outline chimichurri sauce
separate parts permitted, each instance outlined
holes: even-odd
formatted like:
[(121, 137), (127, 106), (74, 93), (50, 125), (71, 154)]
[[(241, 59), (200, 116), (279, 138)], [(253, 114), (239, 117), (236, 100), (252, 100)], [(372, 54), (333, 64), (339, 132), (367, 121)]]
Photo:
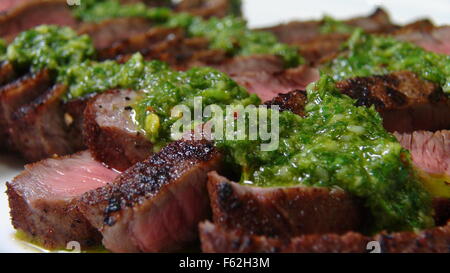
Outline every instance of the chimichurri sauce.
[(18, 66), (30, 67), (32, 72), (45, 68), (62, 72), (69, 66), (79, 63), (94, 56), (95, 50), (90, 38), (86, 35), (79, 36), (71, 29), (67, 27), (62, 27), (43, 25), (26, 31), (19, 34), (11, 44), (7, 48), (6, 56), (8, 60)]
[(6, 52), (7, 46), (5, 41), (1, 39), (0, 40), (0, 61), (4, 60), (5, 58), (6, 60)]
[(334, 80), (324, 75), (317, 84), (308, 86), (308, 103), (306, 107), (307, 116), (303, 118), (287, 111), (280, 113), (280, 131), (279, 148), (274, 151), (264, 152), (259, 149), (260, 141), (220, 141), (216, 144), (227, 154), (230, 162), (236, 163), (242, 168), (242, 180), (257, 186), (267, 187), (274, 186), (310, 186), (339, 187), (366, 200), (366, 204), (375, 218), (373, 230), (406, 230), (433, 226), (433, 220), (431, 216), (430, 198), (413, 171), (408, 151), (402, 148), (395, 138), (383, 129), (381, 118), (374, 108), (356, 107), (353, 100), (337, 91)]
[(232, 55), (272, 54), (280, 56), (284, 60), (287, 67), (294, 67), (304, 62), (303, 58), (299, 55), (297, 47), (281, 43), (279, 43), (274, 35), (268, 32), (250, 30), (247, 26), (246, 21), (242, 18), (230, 15), (224, 18), (216, 18), (206, 19), (186, 13), (176, 13), (167, 8), (150, 8), (141, 3), (124, 5), (120, 4), (118, 0), (104, 0), (106, 1), (81, 3), (83, 4), (74, 10), (75, 16), (84, 21), (99, 21), (110, 18), (123, 17), (142, 17), (150, 19), (161, 26), (172, 27), (179, 27), (185, 29), (188, 35), (194, 37), (206, 37), (210, 42), (210, 47), (214, 49), (221, 49)]
[(334, 79), (339, 80), (359, 76), (363, 77), (378, 74), (384, 74), (395, 71), (406, 70), (414, 72), (424, 79), (437, 83), (443, 88), (444, 92), (450, 94), (450, 56), (443, 55), (427, 51), (413, 44), (399, 41), (392, 37), (376, 36), (363, 33), (362, 30), (356, 30), (345, 44), (343, 53), (338, 57), (329, 62), (320, 72), (333, 76)]
[(260, 100), (255, 94), (251, 95), (243, 88), (226, 75), (211, 68), (204, 67), (194, 68), (184, 72), (171, 70), (166, 64), (158, 61), (144, 61), (142, 55), (136, 53), (126, 64), (119, 64), (113, 61), (98, 63), (90, 61), (69, 68), (62, 79), (69, 87), (69, 98), (80, 97), (90, 93), (95, 93), (114, 88), (124, 88), (136, 90), (140, 90), (140, 99), (136, 101), (134, 108), (137, 123), (145, 131), (147, 136), (155, 146), (155, 151), (171, 141), (170, 131), (172, 124), (179, 119), (170, 117), (171, 109), (177, 105), (186, 105), (192, 110), (194, 106), (194, 97), (202, 97), (203, 106), (214, 104), (221, 106), (232, 104), (240, 104), (244, 105), (259, 104)]

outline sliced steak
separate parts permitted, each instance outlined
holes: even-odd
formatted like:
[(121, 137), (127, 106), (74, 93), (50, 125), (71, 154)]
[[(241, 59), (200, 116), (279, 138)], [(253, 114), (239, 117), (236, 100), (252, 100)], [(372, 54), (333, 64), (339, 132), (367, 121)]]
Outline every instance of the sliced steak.
[(84, 142), (83, 135), (84, 113), (86, 107), (89, 101), (92, 97), (92, 94), (84, 97), (73, 99), (63, 102), (63, 109), (65, 126), (67, 129), (68, 141), (70, 141), (72, 149), (75, 151), (79, 151), (87, 149), (87, 147)]
[(191, 141), (180, 141), (170, 144), (144, 162), (138, 163), (118, 177), (112, 184), (84, 195), (79, 205), (85, 216), (100, 229), (103, 235), (103, 243), (106, 248), (114, 252), (165, 252), (179, 250), (191, 243), (198, 237), (198, 223), (210, 215), (209, 201), (206, 189), (207, 173), (220, 168), (221, 157), (216, 151), (212, 144), (204, 141), (197, 142)]
[(138, 34), (118, 42), (104, 49), (99, 52), (99, 59), (113, 59), (123, 55), (129, 54), (133, 54), (139, 52), (144, 55), (153, 50), (156, 50), (162, 47), (168, 47), (170, 42), (171, 47), (176, 45), (174, 44), (181, 42), (181, 39), (184, 38), (184, 33), (182, 29), (174, 28), (153, 28), (144, 33)]
[(142, 18), (115, 18), (96, 23), (82, 24), (78, 30), (78, 34), (87, 34), (92, 39), (94, 46), (97, 50), (101, 50), (110, 47), (115, 43), (146, 32), (151, 28), (152, 24), (150, 21)]
[(420, 79), (416, 74), (406, 71), (402, 71), (380, 76), (362, 77), (358, 77), (342, 81), (337, 83), (337, 87), (345, 94), (355, 99), (358, 106), (374, 106), (381, 115), (383, 119), (383, 124), (386, 129), (391, 132), (411, 132), (417, 130), (429, 130), (433, 131), (437, 130), (450, 128), (450, 101), (443, 92), (441, 87), (436, 84)]
[(232, 182), (212, 171), (208, 176), (208, 190), (210, 197), (214, 222), (227, 229), (241, 229), (250, 234), (287, 238), (304, 234), (321, 233), (343, 233), (347, 231), (361, 229), (367, 214), (359, 200), (346, 193), (342, 190), (313, 187), (272, 187), (264, 188), (239, 184)]
[(18, 76), (18, 74), (15, 70), (12, 64), (8, 62), (1, 62), (0, 65), (0, 87), (11, 82), (12, 81)]
[(101, 239), (101, 235), (84, 217), (76, 207), (76, 200), (85, 192), (103, 186), (114, 179), (119, 173), (108, 169), (93, 159), (88, 152), (82, 152), (75, 155), (54, 159), (48, 159), (40, 162), (25, 166), (25, 170), (11, 182), (7, 183), (7, 187), (12, 223), (15, 228), (24, 232), (35, 239), (47, 248), (64, 248), (69, 241), (78, 241), (83, 248), (98, 244)]
[(397, 133), (394, 134), (397, 138), (402, 146), (410, 151), (414, 165), (421, 170), (431, 174), (440, 175), (445, 175), (450, 176), (450, 131), (446, 130), (433, 132), (422, 131), (418, 131), (410, 133), (401, 134)]
[(9, 42), (18, 34), (23, 31), (42, 24), (55, 24), (55, 25), (75, 27), (77, 26), (77, 22), (73, 16), (71, 11), (68, 6), (66, 0), (33, 0), (35, 1), (30, 1), (11, 10), (4, 14), (0, 14), (0, 38), (6, 38)]
[(67, 89), (65, 85), (56, 85), (51, 87), (33, 101), (28, 104), (21, 106), (13, 115), (9, 133), (14, 146), (28, 162), (35, 162), (45, 158), (66, 155), (74, 152), (68, 133), (67, 127), (65, 124), (61, 98), (65, 93)]
[[(323, 33), (321, 29), (325, 22), (323, 21), (295, 21), (289, 23), (263, 29), (263, 30), (271, 32), (282, 42), (299, 46), (301, 55), (305, 57), (311, 64), (315, 65), (321, 63), (335, 55), (339, 50), (341, 44), (347, 40), (350, 34), (342, 33)], [(370, 33), (389, 33), (398, 28), (391, 23), (389, 16), (383, 9), (377, 9), (375, 12), (367, 17), (358, 17), (344, 21), (345, 23), (355, 27), (361, 28)]]
[(13, 116), (17, 109), (24, 105), (30, 103), (51, 87), (52, 83), (50, 75), (46, 69), (36, 74), (27, 74), (8, 84), (0, 87), (0, 128), (1, 134), (6, 135), (7, 145), (10, 150), (16, 149), (9, 139), (12, 137), (10, 130), (14, 122)]
[(184, 0), (177, 4), (175, 10), (181, 12), (187, 12), (199, 16), (206, 18), (213, 17), (223, 17), (227, 15), (231, 12), (233, 8), (233, 1), (227, 0)]
[(361, 253), (373, 251), (375, 249), (369, 245), (369, 242), (378, 242), (380, 247), (380, 251), (384, 253), (450, 253), (450, 224), (444, 227), (440, 227), (418, 232), (401, 232), (389, 234), (383, 233), (370, 237), (365, 236), (354, 232), (350, 232), (342, 235), (332, 234), (302, 235), (304, 236), (293, 237), (288, 240), (282, 240), (265, 236), (260, 236), (250, 235), (240, 230), (227, 230), (220, 226), (207, 222), (203, 222), (199, 228), (203, 252), (212, 253), (250, 253), (261, 252), (265, 253), (269, 252), (300, 253)]
[(280, 94), (276, 97), (271, 100), (263, 103), (269, 107), (275, 105), (279, 107), (280, 111), (290, 111), (300, 116), (305, 117), (305, 106), (307, 102), (307, 96), (306, 91), (300, 90), (295, 90), (285, 94)]
[(84, 131), (83, 129), (85, 143), (89, 148), (94, 157), (98, 160), (117, 170), (126, 170), (132, 165), (145, 159), (153, 153), (152, 144), (145, 136), (138, 127), (133, 120), (133, 110), (131, 106), (136, 98), (138, 93), (130, 90), (113, 90), (98, 95), (88, 103), (84, 115)]
[(242, 86), (246, 87), (249, 92), (257, 94), (263, 101), (271, 100), (279, 94), (282, 93), (286, 93), (296, 89), (304, 90), (309, 83), (316, 81), (319, 77), (319, 73), (317, 69), (304, 65), (297, 68), (288, 69), (278, 72), (273, 73), (264, 71), (251, 71), (236, 74), (232, 73), (229, 74), (236, 82)]
[(225, 60), (218, 64), (210, 63), (205, 64), (211, 66), (229, 75), (239, 75), (244, 73), (253, 72), (258, 72), (263, 71), (270, 74), (281, 73), (285, 70), (284, 63), (282, 59), (276, 56), (272, 55), (254, 55), (250, 56), (238, 56), (233, 58), (229, 58)]
[(450, 26), (435, 27), (431, 23), (426, 21), (418, 22), (414, 24), (405, 26), (401, 28), (393, 34), (397, 39), (408, 42), (411, 42), (427, 50), (438, 53), (443, 54), (450, 55)]
[(128, 60), (133, 53), (140, 52), (146, 60), (158, 60), (163, 61), (171, 65), (174, 69), (183, 70), (193, 66), (203, 66), (222, 62), (227, 57), (221, 50), (210, 50), (208, 41), (203, 38), (188, 38), (183, 30), (178, 28), (153, 28), (143, 34), (137, 35), (116, 43), (112, 46), (101, 50), (99, 54), (100, 59), (115, 59), (121, 62)]

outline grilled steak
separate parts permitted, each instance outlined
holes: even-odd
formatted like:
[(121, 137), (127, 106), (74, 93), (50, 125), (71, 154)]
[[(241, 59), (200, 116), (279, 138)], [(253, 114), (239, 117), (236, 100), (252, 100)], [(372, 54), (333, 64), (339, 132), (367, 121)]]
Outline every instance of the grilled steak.
[(64, 120), (68, 138), (74, 151), (79, 151), (87, 149), (83, 137), (84, 112), (87, 105), (89, 101), (93, 96), (91, 95), (79, 98), (70, 100), (63, 102), (63, 110)]
[(76, 207), (76, 201), (84, 192), (103, 186), (114, 179), (118, 173), (108, 169), (93, 159), (87, 151), (75, 155), (54, 159), (48, 159), (40, 162), (25, 166), (25, 170), (11, 182), (6, 184), (13, 226), (31, 236), (48, 248), (64, 248), (69, 241), (78, 241), (84, 248), (100, 243), (101, 235), (84, 217)]
[(150, 21), (142, 18), (117, 18), (113, 19), (107, 20), (97, 23), (93, 23), (85, 24), (81, 25), (77, 32), (80, 34), (86, 34), (92, 39), (94, 46), (97, 50), (101, 50), (112, 46), (115, 43), (146, 32), (150, 29), (152, 25)]
[(79, 205), (85, 216), (100, 229), (103, 235), (103, 243), (107, 249), (116, 252), (163, 252), (179, 250), (187, 244), (192, 243), (197, 236), (198, 223), (208, 217), (210, 213), (206, 188), (207, 172), (220, 169), (220, 156), (211, 144), (205, 141), (179, 141), (168, 145), (159, 152), (143, 162), (138, 163), (118, 177), (114, 182), (100, 189), (92, 191), (84, 195)]
[[(271, 32), (282, 42), (299, 46), (301, 55), (305, 57), (311, 64), (317, 64), (321, 63), (338, 52), (341, 43), (346, 41), (349, 35), (344, 33), (322, 33), (321, 28), (325, 22), (323, 21), (294, 21), (289, 23), (269, 28), (263, 29)], [(373, 33), (389, 33), (398, 28), (391, 23), (388, 15), (383, 9), (377, 9), (374, 13), (367, 17), (357, 17), (343, 22), (356, 27), (363, 28), (366, 32)]]
[(137, 96), (137, 92), (129, 90), (114, 90), (100, 94), (89, 102), (84, 114), (84, 136), (85, 142), (95, 158), (113, 168), (120, 170), (125, 170), (134, 164), (147, 158), (152, 152), (152, 145), (149, 141), (132, 120), (132, 107), (133, 101)]
[(36, 0), (34, 1), (30, 1), (25, 4), (11, 10), (5, 14), (0, 14), (0, 37), (10, 41), (18, 34), (23, 31), (42, 24), (52, 24), (64, 26), (76, 27), (77, 23), (75, 19), (72, 15), (71, 11), (68, 7), (66, 0)]
[(241, 229), (250, 234), (280, 237), (289, 237), (304, 234), (333, 232), (338, 233), (343, 233), (350, 230), (360, 230), (364, 221), (364, 210), (359, 200), (350, 196), (341, 190), (311, 187), (285, 187), (263, 188), (244, 185), (232, 182), (212, 171), (208, 176), (208, 190), (210, 197), (214, 222), (228, 229)]
[(345, 94), (357, 100), (356, 104), (360, 106), (369, 106), (374, 105), (383, 118), (383, 124), (386, 129), (391, 132), (409, 132), (417, 130), (431, 130), (431, 131), (450, 128), (450, 102), (438, 85), (421, 79), (414, 73), (406, 71), (400, 71), (381, 76), (359, 77), (346, 80), (337, 83), (337, 87)]
[(424, 20), (426, 21), (420, 21), (413, 24), (407, 25), (401, 28), (392, 34), (398, 39), (404, 41), (411, 42), (417, 45), (422, 47), (427, 50), (438, 53), (443, 54), (450, 55), (450, 26), (435, 27), (431, 22)]
[(14, 150), (14, 145), (10, 142), (11, 132), (11, 126), (13, 125), (14, 121), (13, 117), (17, 109), (31, 102), (38, 97), (51, 86), (51, 82), (49, 72), (44, 70), (34, 75), (27, 74), (8, 84), (0, 87), (0, 131), (2, 135), (4, 135), (7, 141), (7, 145), (10, 150)]
[(49, 156), (64, 155), (72, 153), (73, 149), (67, 131), (65, 124), (62, 105), (60, 99), (64, 94), (66, 90), (66, 86), (62, 85), (56, 85), (51, 87), (33, 101), (28, 104), (22, 106), (13, 114), (12, 121), (10, 128), (11, 141), (25, 159), (30, 162), (34, 162)]
[(304, 90), (308, 84), (319, 79), (319, 74), (318, 70), (307, 66), (299, 66), (301, 67), (284, 70), (281, 72), (277, 72), (273, 73), (264, 71), (250, 71), (243, 73), (236, 74), (232, 73), (230, 75), (234, 80), (242, 86), (246, 87), (249, 92), (257, 94), (263, 101), (271, 100), (279, 94), (289, 92), (293, 90), (301, 89)]
[(12, 81), (18, 76), (12, 64), (8, 62), (3, 62), (1, 63), (0, 64), (0, 87)]
[(307, 95), (305, 91), (301, 90), (295, 90), (285, 94), (280, 94), (276, 97), (271, 100), (263, 103), (269, 107), (275, 105), (279, 107), (280, 111), (290, 111), (300, 116), (305, 116), (304, 108), (307, 102)]
[(446, 130), (434, 132), (420, 131), (402, 134), (395, 133), (395, 135), (403, 147), (410, 151), (414, 165), (421, 170), (431, 174), (442, 175), (446, 175), (450, 176), (450, 131)]
[(375, 249), (369, 245), (369, 242), (377, 241), (381, 247), (380, 251), (384, 253), (422, 253), (426, 252), (439, 253), (450, 253), (450, 225), (435, 228), (415, 233), (413, 232), (402, 232), (389, 234), (383, 233), (370, 237), (365, 236), (354, 232), (350, 232), (342, 235), (332, 234), (324, 234), (306, 235), (295, 237), (285, 240), (263, 236), (248, 235), (247, 233), (240, 230), (227, 230), (222, 227), (208, 222), (200, 224), (200, 236), (202, 244), (202, 251), (210, 253), (252, 253), (256, 252), (319, 253), (360, 253), (373, 251)]
[(227, 15), (231, 11), (233, 7), (232, 1), (228, 0), (183, 0), (176, 6), (175, 11), (186, 12), (207, 18), (212, 17), (223, 17)]

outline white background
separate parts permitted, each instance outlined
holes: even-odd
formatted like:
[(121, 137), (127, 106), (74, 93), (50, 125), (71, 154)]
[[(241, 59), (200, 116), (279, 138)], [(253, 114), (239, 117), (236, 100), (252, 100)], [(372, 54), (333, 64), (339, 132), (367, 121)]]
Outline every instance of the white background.
[[(300, 20), (315, 19), (320, 18), (326, 14), (342, 19), (350, 17), (370, 14), (374, 10), (377, 5), (382, 5), (388, 10), (394, 22), (399, 23), (406, 23), (420, 18), (427, 17), (432, 19), (437, 24), (450, 24), (450, 0), (381, 0), (346, 0), (344, 1), (332, 0), (244, 0), (244, 13), (251, 27), (261, 27), (296, 19)], [(22, 242), (14, 240), (14, 231), (10, 223), (8, 206), (4, 182), (9, 181), (22, 169), (22, 163), (13, 157), (3, 156), (0, 155), (0, 252), (27, 252), (35, 250)]]

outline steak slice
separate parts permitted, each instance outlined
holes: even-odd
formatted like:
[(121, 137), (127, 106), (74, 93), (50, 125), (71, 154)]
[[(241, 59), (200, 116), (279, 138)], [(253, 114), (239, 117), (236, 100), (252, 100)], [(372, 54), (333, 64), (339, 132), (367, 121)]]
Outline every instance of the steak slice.
[(369, 242), (378, 242), (381, 248), (380, 251), (384, 253), (450, 253), (450, 224), (443, 227), (438, 227), (423, 231), (417, 232), (380, 233), (372, 237), (368, 237), (358, 233), (350, 232), (342, 235), (334, 234), (324, 234), (304, 235), (284, 240), (264, 236), (250, 235), (240, 230), (227, 230), (220, 226), (208, 222), (200, 223), (200, 236), (203, 252), (212, 253), (250, 253), (261, 252), (265, 253), (269, 252), (300, 253), (360, 253), (372, 251), (374, 249), (369, 246)]
[(448, 55), (450, 55), (450, 26), (446, 26), (436, 27), (430, 22), (426, 21), (421, 21), (406, 26), (401, 28), (392, 34), (398, 39), (404, 41), (413, 43), (427, 50), (437, 53)]
[(64, 248), (69, 241), (78, 241), (83, 248), (98, 244), (101, 238), (100, 234), (84, 217), (76, 207), (76, 200), (85, 192), (103, 186), (114, 179), (119, 173), (108, 169), (93, 159), (88, 152), (82, 152), (71, 156), (45, 160), (40, 162), (25, 166), (25, 170), (11, 182), (7, 182), (7, 187), (12, 223), (15, 228), (24, 232), (35, 239), (46, 248)]
[(138, 34), (118, 42), (104, 49), (99, 52), (99, 58), (103, 60), (108, 59), (113, 59), (121, 56), (138, 52), (144, 55), (151, 54), (150, 52), (159, 50), (161, 48), (166, 48), (182, 42), (182, 38), (184, 38), (184, 33), (182, 29), (174, 28), (165, 28), (159, 27), (150, 29), (144, 33)]
[(4, 135), (6, 139), (8, 150), (14, 150), (15, 148), (10, 138), (13, 137), (10, 133), (11, 127), (14, 122), (13, 117), (16, 110), (25, 105), (31, 102), (37, 98), (51, 86), (51, 81), (50, 76), (47, 70), (43, 70), (35, 74), (27, 74), (12, 82), (0, 88), (0, 134)]
[(83, 137), (84, 111), (89, 101), (92, 97), (92, 95), (88, 95), (80, 98), (68, 100), (63, 102), (63, 108), (64, 122), (67, 129), (68, 140), (69, 140), (74, 151), (86, 150), (87, 148), (84, 142)]
[(68, 7), (66, 0), (33, 0), (35, 1), (30, 1), (11, 10), (4, 14), (0, 14), (0, 37), (4, 38), (8, 41), (12, 41), (16, 35), (23, 31), (39, 25), (47, 24), (51, 25), (51, 24), (63, 26), (76, 27), (77, 23), (76, 19), (72, 16), (72, 12)]
[(175, 10), (181, 12), (187, 12), (199, 16), (206, 18), (215, 17), (223, 17), (229, 14), (229, 13), (233, 8), (233, 1), (227, 0), (183, 0), (177, 4)]
[[(340, 45), (348, 39), (349, 34), (345, 33), (323, 33), (322, 28), (325, 22), (323, 21), (295, 21), (273, 27), (262, 29), (274, 34), (281, 42), (299, 46), (300, 52), (310, 64), (316, 65), (326, 61), (337, 53), (340, 49)], [(358, 17), (344, 21), (347, 24), (364, 29), (367, 33), (389, 33), (398, 28), (391, 23), (389, 16), (384, 10), (378, 8), (372, 14), (367, 17)]]
[(279, 94), (289, 92), (293, 90), (304, 90), (309, 83), (316, 81), (319, 77), (319, 73), (317, 69), (304, 65), (296, 68), (288, 69), (275, 73), (262, 70), (260, 71), (251, 71), (235, 74), (230, 72), (229, 76), (233, 78), (237, 83), (244, 87), (246, 87), (249, 92), (257, 94), (263, 101), (271, 100)]
[(305, 117), (305, 108), (307, 101), (307, 96), (306, 91), (300, 90), (295, 90), (285, 94), (280, 94), (276, 97), (271, 100), (263, 103), (269, 107), (275, 105), (279, 107), (280, 111), (290, 111), (300, 116)]
[(422, 131), (418, 131), (410, 133), (401, 134), (397, 133), (394, 134), (397, 138), (402, 146), (410, 151), (414, 165), (421, 170), (431, 174), (440, 175), (445, 175), (450, 176), (450, 131), (446, 130), (433, 132)]
[(98, 95), (89, 102), (84, 113), (84, 129), (83, 131), (85, 143), (93, 154), (94, 158), (117, 170), (125, 170), (134, 164), (144, 160), (153, 153), (152, 143), (146, 138), (144, 134), (133, 121), (133, 110), (131, 106), (138, 95), (138, 92), (127, 90), (112, 90)]
[(370, 106), (374, 105), (376, 109), (382, 116), (384, 128), (390, 132), (411, 132), (417, 130), (429, 130), (433, 131), (437, 130), (450, 128), (450, 101), (443, 92), (442, 88), (436, 84), (419, 78), (416, 74), (406, 71), (400, 71), (380, 76), (358, 77), (338, 82), (337, 85), (341, 92), (355, 99), (358, 106)]
[(12, 81), (18, 76), (12, 64), (8, 62), (4, 62), (0, 63), (0, 87), (11, 82)]
[(64, 119), (61, 97), (66, 93), (66, 86), (57, 84), (51, 87), (33, 101), (28, 104), (22, 106), (13, 114), (12, 121), (10, 128), (11, 141), (24, 158), (29, 162), (35, 162), (39, 160), (53, 156), (60, 156), (72, 153), (74, 151), (70, 141)]
[(138, 163), (118, 177), (114, 182), (104, 187), (85, 194), (81, 199), (79, 207), (89, 221), (101, 230), (103, 237), (103, 243), (106, 248), (114, 252), (166, 252), (179, 250), (191, 243), (198, 237), (198, 223), (207, 218), (210, 214), (208, 195), (206, 189), (207, 173), (220, 168), (221, 157), (212, 144), (205, 141), (178, 141), (170, 144), (144, 162)]
[(348, 231), (361, 229), (364, 222), (364, 215), (367, 215), (362, 207), (362, 203), (357, 199), (347, 194), (343, 190), (312, 187), (278, 187), (264, 188), (244, 185), (232, 182), (216, 173), (217, 172), (208, 173), (208, 190), (211, 202), (214, 222), (227, 229), (241, 229), (250, 234), (285, 238), (304, 234), (321, 233), (343, 233)]
[(152, 27), (152, 23), (150, 21), (143, 18), (115, 18), (96, 23), (90, 23), (81, 25), (78, 29), (78, 34), (87, 34), (92, 40), (95, 48), (100, 51), (106, 48), (111, 47), (115, 43), (146, 32)]

